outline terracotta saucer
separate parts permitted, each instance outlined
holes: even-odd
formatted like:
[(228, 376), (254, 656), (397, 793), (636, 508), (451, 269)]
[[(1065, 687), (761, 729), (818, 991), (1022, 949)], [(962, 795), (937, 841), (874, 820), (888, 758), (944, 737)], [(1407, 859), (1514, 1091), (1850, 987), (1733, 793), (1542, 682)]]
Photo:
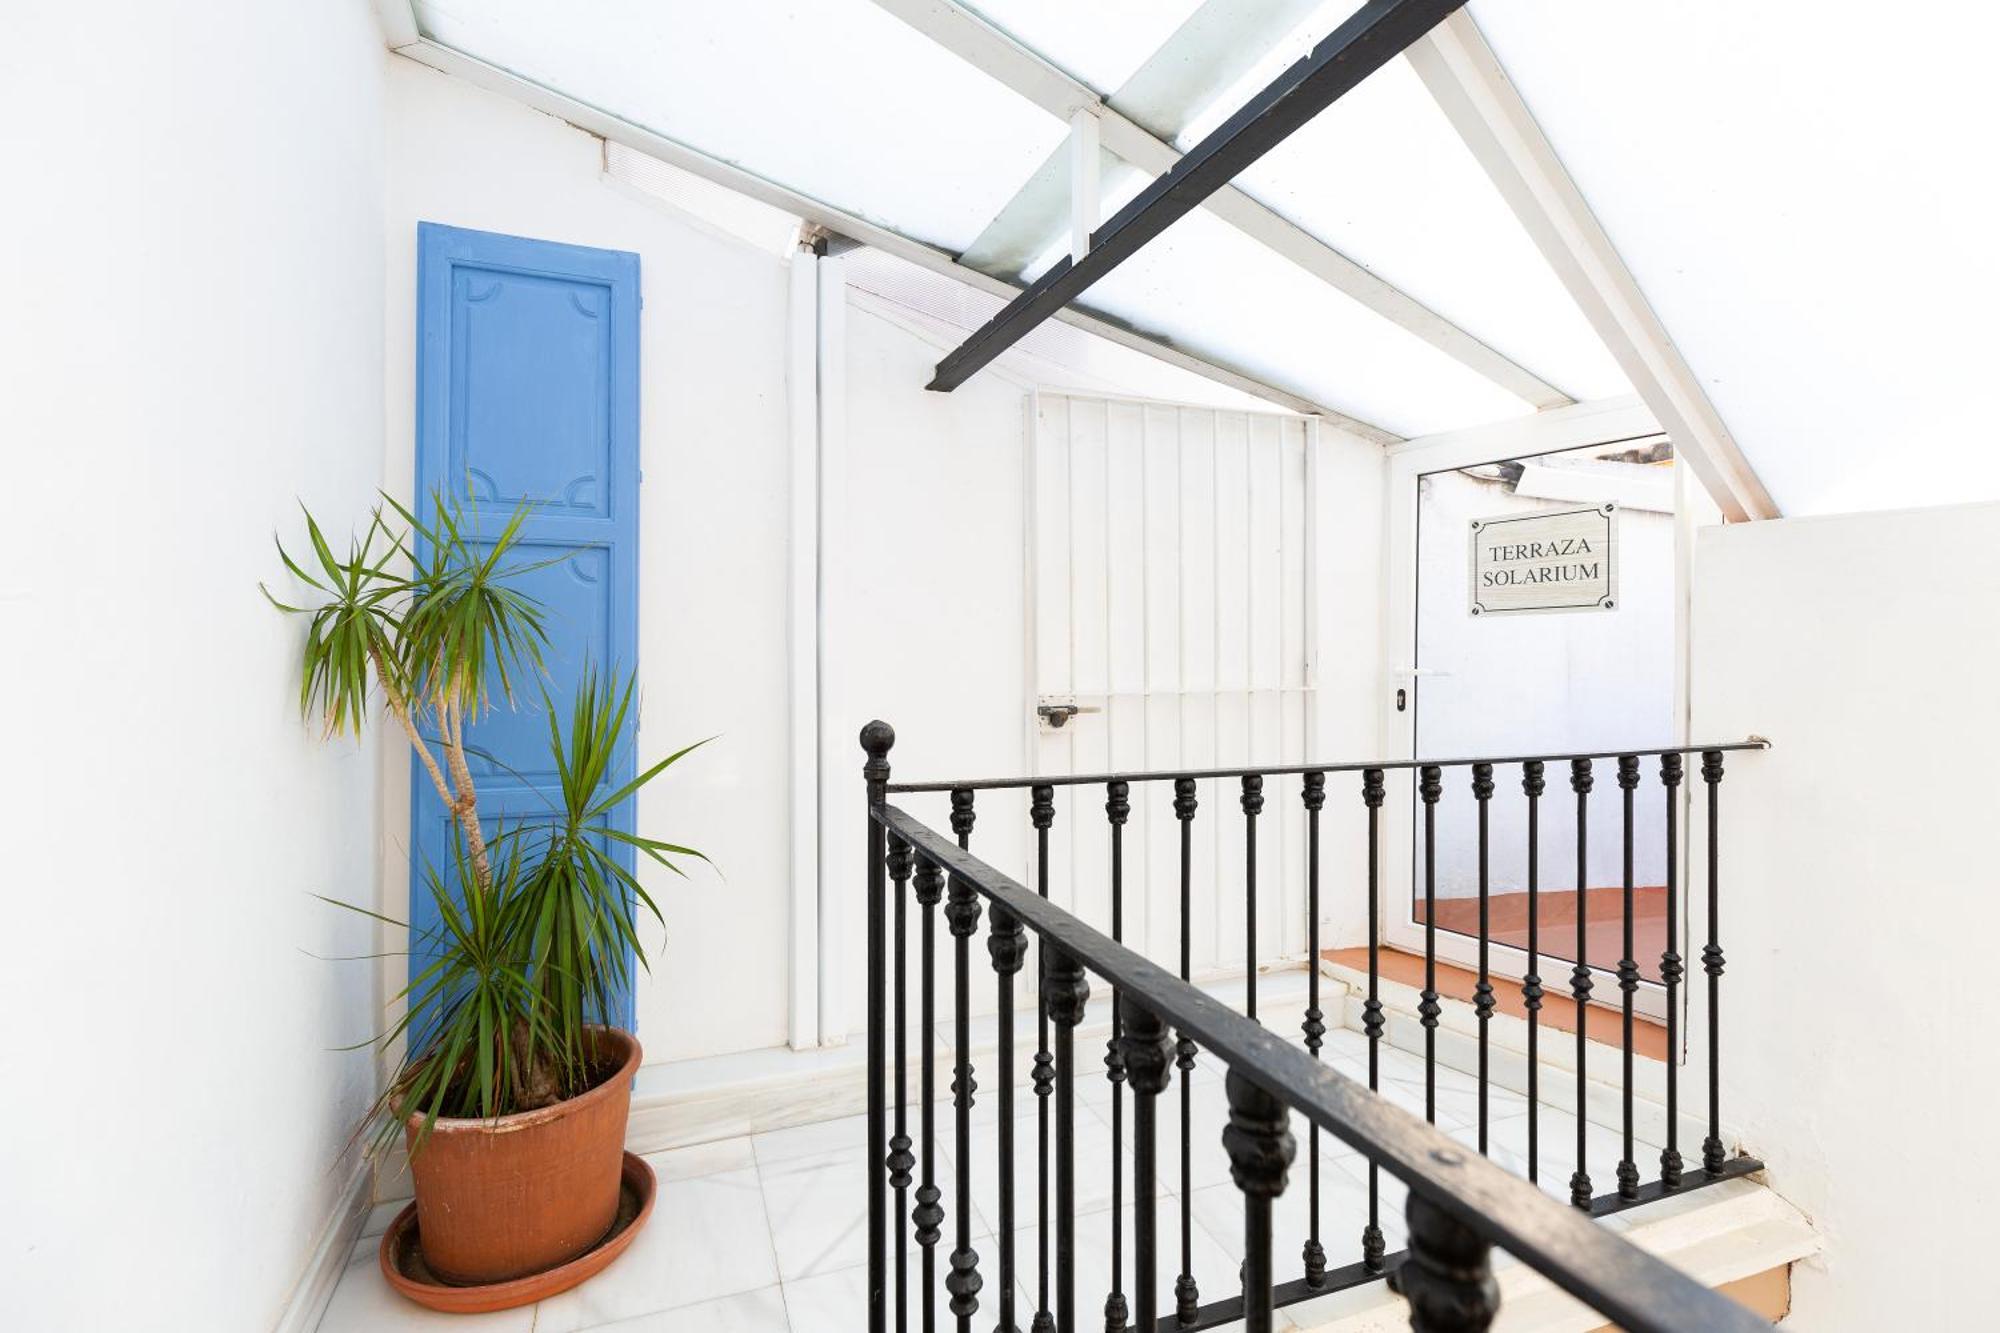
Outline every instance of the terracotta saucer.
[(383, 1234), (378, 1251), (380, 1267), (387, 1281), (402, 1295), (423, 1306), (448, 1313), (480, 1313), (521, 1307), (576, 1286), (604, 1269), (628, 1248), (650, 1215), (656, 1196), (656, 1178), (649, 1164), (628, 1151), (623, 1157), (619, 1210), (611, 1228), (595, 1246), (571, 1261), (543, 1272), (503, 1282), (468, 1286), (446, 1285), (429, 1272), (421, 1255), (415, 1203), (405, 1206)]

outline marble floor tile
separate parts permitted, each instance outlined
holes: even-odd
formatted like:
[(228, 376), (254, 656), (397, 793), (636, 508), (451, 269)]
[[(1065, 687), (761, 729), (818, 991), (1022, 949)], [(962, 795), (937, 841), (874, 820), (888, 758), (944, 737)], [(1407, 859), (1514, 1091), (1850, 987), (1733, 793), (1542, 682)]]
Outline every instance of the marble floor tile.
[(749, 1138), (756, 1165), (765, 1167), (803, 1159), (827, 1157), (850, 1151), (859, 1158), (864, 1152), (867, 1139), (867, 1115), (862, 1114), (754, 1134)]
[(621, 1258), (589, 1282), (543, 1301), (535, 1325), (535, 1333), (572, 1333), (610, 1322), (775, 1286), (779, 1277), (757, 1171), (741, 1170), (663, 1183), (651, 1221)]
[(757, 1162), (749, 1135), (644, 1155), (646, 1160), (661, 1182), (685, 1180), (734, 1171), (753, 1169)]
[[(790, 1333), (854, 1333), (867, 1327), (868, 1274), (865, 1264), (788, 1281), (783, 1288), (790, 1321)], [(995, 1326), (997, 1275), (989, 1270), (992, 1261), (982, 1252), (982, 1283), (973, 1325), (982, 1330)], [(957, 1328), (949, 1309), (950, 1296), (944, 1289), (944, 1275), (949, 1271), (944, 1247), (940, 1248), (932, 1302), (939, 1330)], [(906, 1290), (911, 1327), (920, 1327), (923, 1296), (920, 1269), (913, 1259), (907, 1273)], [(1026, 1329), (1027, 1291), (1016, 1285), (1017, 1324)], [(894, 1327), (893, 1305), (890, 1310), (890, 1327)]]
[(533, 1333), (536, 1313), (534, 1306), (480, 1315), (445, 1314), (421, 1308), (397, 1293), (381, 1275), (377, 1260), (378, 1238), (366, 1238), (357, 1243), (319, 1325), (319, 1333), (446, 1333), (454, 1329), (469, 1333)]
[(791, 1327), (782, 1288), (776, 1285), (767, 1288), (593, 1326), (589, 1333), (788, 1333)]
[[(845, 1152), (838, 1155), (790, 1160), (758, 1168), (780, 1279), (787, 1282), (859, 1265), (867, 1262), (867, 1165), (859, 1153)], [(956, 1233), (954, 1175), (950, 1158), (940, 1150), (937, 1161), (938, 1182), (945, 1193), (946, 1220), (940, 1254), (948, 1253)], [(987, 1229), (974, 1210), (973, 1236), (984, 1237)], [(907, 1248), (917, 1249), (913, 1230), (904, 1229)]]

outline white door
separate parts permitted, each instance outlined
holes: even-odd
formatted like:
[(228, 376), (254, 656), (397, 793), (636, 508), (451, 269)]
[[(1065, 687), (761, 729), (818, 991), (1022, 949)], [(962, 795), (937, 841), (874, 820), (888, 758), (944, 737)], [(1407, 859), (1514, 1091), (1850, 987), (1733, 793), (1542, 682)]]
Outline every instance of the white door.
[[(1037, 774), (1133, 772), (1303, 761), (1312, 720), (1311, 531), (1314, 423), (1308, 418), (1046, 393), (1036, 403), (1030, 466), (1030, 699), (1024, 712)], [(1204, 780), (1193, 827), (1192, 970), (1197, 976), (1240, 971), (1245, 965), (1243, 814), (1239, 781)], [(1157, 960), (1172, 964), (1179, 947), (1179, 838), (1171, 783), (1133, 784), (1125, 845), (1125, 939)], [(1259, 961), (1304, 951), (1303, 820), (1295, 779), (1269, 782), (1259, 831)], [(1093, 783), (1059, 793), (1052, 839), (1051, 893), (1100, 929), (1111, 922), (1104, 787)], [(1048, 710), (1079, 710), (1056, 725)]]
[[(1392, 452), (1388, 485), (1390, 636), (1383, 733), (1392, 758), (1445, 758), (1645, 749), (1684, 741), (1685, 552), (1690, 486), (1651, 419), (1635, 406), (1556, 433), (1527, 424), (1516, 438), (1493, 430)], [(1499, 616), (1474, 614), (1470, 581), (1472, 523), (1583, 504), (1609, 506), (1618, 539), (1617, 595), (1608, 609)], [(1614, 997), (1622, 918), (1622, 822), (1613, 761), (1596, 763), (1582, 884), (1576, 862), (1576, 804), (1567, 763), (1550, 763), (1540, 807), (1541, 977), (1562, 992), (1577, 951), (1574, 921), (1580, 896), (1590, 923), (1589, 961), (1599, 978), (1596, 995)], [(1446, 768), (1437, 813), (1437, 947), (1440, 958), (1469, 967), (1477, 961), (1477, 809), (1468, 768)], [(1519, 765), (1501, 765), (1490, 807), (1491, 966), (1500, 975), (1520, 977), (1526, 963), (1526, 802)], [(1390, 782), (1380, 903), (1386, 940), (1407, 951), (1422, 952), (1425, 934), (1420, 809), (1409, 774)], [(1635, 809), (1636, 959), (1646, 980), (1655, 980), (1664, 941), (1664, 796), (1657, 782), (1657, 760), (1647, 759)], [(1662, 992), (1646, 984), (1638, 997), (1642, 1011), (1663, 1013)]]

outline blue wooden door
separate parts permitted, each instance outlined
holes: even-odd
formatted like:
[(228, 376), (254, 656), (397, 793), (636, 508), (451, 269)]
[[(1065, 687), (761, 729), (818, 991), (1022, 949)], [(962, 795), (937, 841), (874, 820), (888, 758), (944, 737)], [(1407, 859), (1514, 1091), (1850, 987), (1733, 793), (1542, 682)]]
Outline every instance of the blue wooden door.
[[(521, 576), (519, 585), (547, 607), (546, 688), (565, 727), (580, 671), (586, 663), (619, 680), (636, 664), (639, 258), (633, 254), (425, 224), (419, 226), (416, 508), (429, 522), (438, 491), (460, 502), (475, 534), (495, 532), (524, 501), (530, 508), (517, 552), (521, 565), (569, 552), (568, 559)], [(491, 757), (469, 756), (486, 830), (544, 817), (554, 800), (557, 780), (539, 694), (531, 690), (467, 727), (466, 742)], [(418, 877), (424, 863), (449, 868), (453, 852), (450, 813), (414, 759), (410, 975), (416, 976), (436, 955), (423, 944), (438, 915)], [(630, 716), (611, 781), (622, 785), (634, 772), (636, 714)], [(634, 1020), (629, 989), (611, 1020), (629, 1028)], [(632, 826), (629, 807), (615, 817), (620, 827)]]

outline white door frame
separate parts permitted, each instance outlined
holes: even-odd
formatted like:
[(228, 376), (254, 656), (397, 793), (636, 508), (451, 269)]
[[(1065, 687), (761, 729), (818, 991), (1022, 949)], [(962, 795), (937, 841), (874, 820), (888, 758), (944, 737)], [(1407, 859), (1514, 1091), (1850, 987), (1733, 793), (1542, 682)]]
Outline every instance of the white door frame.
[[(1580, 404), (1498, 424), (1407, 441), (1386, 450), (1385, 500), (1386, 594), (1383, 677), (1380, 695), (1382, 754), (1390, 762), (1428, 758), (1414, 754), (1416, 708), (1421, 665), (1416, 659), (1418, 481), (1427, 474), (1602, 444), (1647, 442), (1665, 434), (1644, 404), (1635, 396)], [(1391, 772), (1382, 813), (1382, 857), (1377, 899), (1383, 942), (1404, 952), (1423, 953), (1425, 929), (1415, 921), (1410, 890), (1414, 868), (1414, 775)], [(1676, 512), (1676, 743), (1685, 743), (1688, 712), (1687, 634), (1690, 585), (1687, 553), (1692, 527), (1691, 506), (1683, 501)], [(1477, 941), (1451, 931), (1436, 932), (1437, 958), (1464, 967), (1477, 967)], [(1497, 974), (1519, 976), (1526, 970), (1526, 952), (1494, 941), (1490, 946), (1490, 965)], [(1665, 1015), (1664, 989), (1642, 982), (1635, 1009), (1654, 1018)], [(1618, 995), (1616, 973), (1593, 967), (1594, 993), (1600, 1003), (1612, 1003)], [(1567, 969), (1553, 975), (1545, 963), (1543, 981), (1550, 993), (1565, 993)], [(1550, 794), (1567, 793), (1561, 777), (1551, 775)], [(1701, 494), (1698, 485), (1677, 490), (1677, 501)], [(1408, 709), (1397, 710), (1397, 690), (1408, 691)]]

